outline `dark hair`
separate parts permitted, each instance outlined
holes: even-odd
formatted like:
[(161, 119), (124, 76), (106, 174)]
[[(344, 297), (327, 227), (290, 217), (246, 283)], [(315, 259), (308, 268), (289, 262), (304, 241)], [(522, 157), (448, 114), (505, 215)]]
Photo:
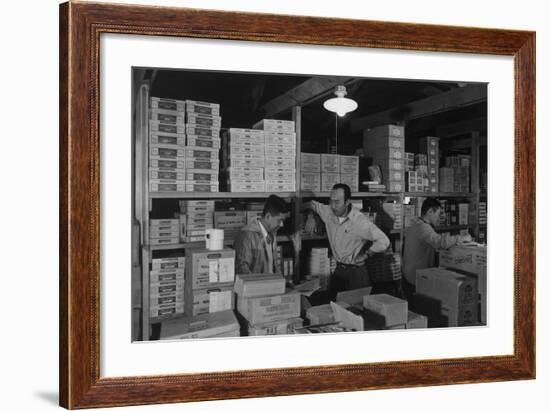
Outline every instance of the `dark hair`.
[(336, 183), (332, 188), (332, 190), (341, 189), (344, 191), (344, 201), (346, 201), (351, 198), (351, 192), (350, 188), (347, 184), (341, 183)]
[(266, 199), (262, 215), (265, 217), (267, 213), (271, 214), (273, 216), (288, 212), (287, 211), (287, 203), (281, 198), (277, 196), (272, 194)]
[(424, 201), (421, 208), (421, 215), (425, 215), (430, 209), (436, 210), (440, 208), (441, 208), (441, 203), (436, 199), (432, 197), (427, 197)]

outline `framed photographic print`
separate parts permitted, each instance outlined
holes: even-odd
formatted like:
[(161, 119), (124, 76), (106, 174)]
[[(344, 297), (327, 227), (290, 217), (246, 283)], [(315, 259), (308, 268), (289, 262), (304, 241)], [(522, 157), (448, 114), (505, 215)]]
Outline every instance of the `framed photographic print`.
[(527, 379), (535, 377), (535, 57), (533, 32), (139, 6), (71, 2), (60, 5), (60, 403), (67, 409)]

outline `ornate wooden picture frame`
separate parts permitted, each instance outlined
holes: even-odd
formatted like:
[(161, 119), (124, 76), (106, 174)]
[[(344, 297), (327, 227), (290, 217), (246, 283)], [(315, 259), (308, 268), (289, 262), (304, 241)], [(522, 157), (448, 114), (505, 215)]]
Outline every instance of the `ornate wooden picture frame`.
[[(191, 9), (70, 2), (60, 5), (60, 401), (60, 405), (69, 408), (84, 408), (269, 396), (528, 379), (535, 378), (535, 33), (531, 32), (322, 18), (210, 11)], [(514, 188), (514, 355), (451, 359), (408, 361), (207, 373), (113, 378), (100, 378), (99, 275), (100, 228), (99, 95), (100, 36), (103, 33), (219, 39), (444, 52), (476, 53), (513, 56), (515, 77), (514, 125), (515, 141)]]

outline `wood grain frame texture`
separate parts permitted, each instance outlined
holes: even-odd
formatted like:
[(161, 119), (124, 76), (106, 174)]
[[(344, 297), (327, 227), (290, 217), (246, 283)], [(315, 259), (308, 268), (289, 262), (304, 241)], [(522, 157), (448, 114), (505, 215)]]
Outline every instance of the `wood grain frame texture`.
[[(190, 9), (71, 2), (60, 5), (60, 359), (60, 405), (69, 409), (286, 395), (529, 379), (535, 378), (535, 32), (276, 15), (225, 12)], [(259, 41), (446, 52), (476, 53), (513, 56), (515, 75), (515, 150), (514, 327), (514, 355), (502, 356), (313, 367), (171, 375), (147, 377), (100, 378), (99, 359), (100, 348), (99, 329), (99, 235), (100, 231), (99, 208), (99, 50), (101, 33), (110, 33)]]

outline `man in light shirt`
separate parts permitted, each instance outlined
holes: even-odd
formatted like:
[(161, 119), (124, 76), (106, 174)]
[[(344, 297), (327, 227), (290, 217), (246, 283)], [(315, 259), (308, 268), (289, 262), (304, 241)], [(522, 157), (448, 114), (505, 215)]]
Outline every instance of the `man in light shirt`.
[(275, 195), (272, 195), (266, 200), (261, 218), (253, 221), (242, 229), (235, 240), (234, 245), (236, 256), (236, 273), (242, 274), (253, 273), (280, 273), (280, 264), (277, 260), (277, 247), (276, 234), (278, 229), (283, 226), (283, 221), (290, 215), (287, 211), (287, 205), (283, 199)]
[[(325, 223), (328, 240), (337, 265), (330, 281), (329, 298), (333, 300), (338, 292), (366, 287), (372, 285), (365, 265), (365, 260), (374, 253), (384, 252), (390, 245), (389, 239), (379, 228), (357, 209), (352, 207), (350, 186), (343, 184), (334, 184), (330, 194), (330, 204), (326, 205), (312, 200), (306, 207), (318, 214), (321, 220)], [(309, 218), (306, 224), (306, 231), (312, 231), (313, 219)], [(373, 242), (367, 250), (365, 247), (367, 242)]]
[(402, 285), (403, 291), (408, 301), (412, 302), (413, 295), (416, 290), (416, 269), (435, 267), (435, 254), (437, 250), (450, 248), (451, 246), (473, 240), (469, 234), (452, 236), (447, 234), (439, 234), (435, 231), (434, 227), (439, 223), (441, 211), (441, 203), (435, 198), (428, 197), (424, 201), (421, 208), (421, 217), (405, 230), (404, 237), (402, 259)]

